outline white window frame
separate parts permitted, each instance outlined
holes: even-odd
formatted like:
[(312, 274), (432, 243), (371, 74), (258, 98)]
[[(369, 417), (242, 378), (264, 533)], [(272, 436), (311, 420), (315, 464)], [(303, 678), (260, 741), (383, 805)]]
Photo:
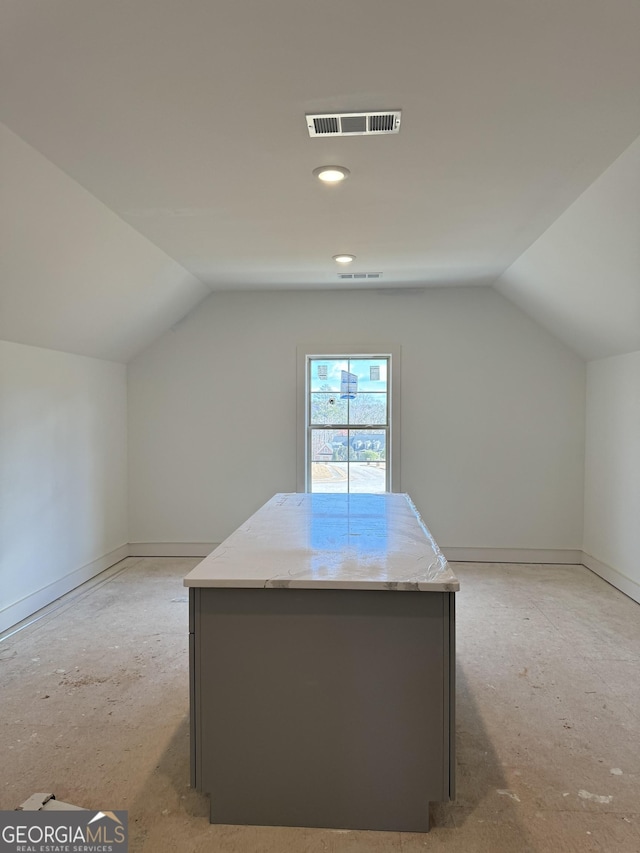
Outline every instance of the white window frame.
[(401, 492), (400, 437), (400, 378), (401, 348), (396, 345), (378, 345), (369, 343), (365, 345), (348, 344), (342, 347), (334, 344), (302, 345), (297, 346), (297, 433), (296, 488), (297, 492), (309, 492), (311, 487), (309, 473), (310, 469), (308, 433), (309, 429), (308, 416), (308, 360), (314, 358), (365, 358), (388, 357), (390, 366), (388, 381), (388, 389), (389, 449), (387, 463), (389, 467), (389, 487), (391, 492)]

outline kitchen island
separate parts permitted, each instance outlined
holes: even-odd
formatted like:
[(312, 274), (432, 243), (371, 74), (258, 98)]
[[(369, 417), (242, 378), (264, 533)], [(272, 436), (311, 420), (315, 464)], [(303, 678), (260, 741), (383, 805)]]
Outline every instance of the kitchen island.
[(277, 494), (184, 578), (190, 600), (191, 785), (210, 795), (210, 819), (212, 823), (324, 827), (426, 832), (429, 828), (429, 802), (454, 798), (455, 593), (459, 584), (408, 495), (384, 494)]

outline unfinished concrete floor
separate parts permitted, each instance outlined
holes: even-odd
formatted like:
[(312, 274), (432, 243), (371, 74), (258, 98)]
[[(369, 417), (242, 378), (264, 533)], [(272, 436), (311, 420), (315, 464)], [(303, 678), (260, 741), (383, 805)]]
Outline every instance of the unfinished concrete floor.
[(457, 781), (457, 802), (432, 806), (432, 831), (424, 834), (209, 825), (207, 798), (189, 789), (187, 592), (181, 581), (198, 559), (130, 558), (54, 604), (38, 620), (0, 642), (1, 721), (0, 726), (0, 809), (12, 809), (35, 792), (52, 792), (62, 800), (93, 809), (128, 809), (132, 852), (143, 853), (394, 853), (445, 849), (457, 853), (521, 853), (525, 851), (639, 853), (640, 844), (640, 607), (581, 566), (546, 566), (453, 564), (462, 584), (457, 600)]

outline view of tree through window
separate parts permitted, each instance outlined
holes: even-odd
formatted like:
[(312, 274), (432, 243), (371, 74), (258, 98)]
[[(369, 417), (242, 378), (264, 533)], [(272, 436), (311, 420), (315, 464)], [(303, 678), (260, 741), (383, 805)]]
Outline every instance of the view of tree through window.
[(307, 405), (309, 477), (309, 490), (313, 492), (388, 492), (389, 414), (389, 356), (379, 357), (314, 357), (308, 359), (308, 396)]

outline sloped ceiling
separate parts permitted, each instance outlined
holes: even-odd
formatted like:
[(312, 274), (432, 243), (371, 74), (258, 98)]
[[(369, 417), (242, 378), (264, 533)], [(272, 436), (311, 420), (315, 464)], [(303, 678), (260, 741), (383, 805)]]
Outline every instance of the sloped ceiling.
[(190, 310), (210, 292), (206, 286), (123, 221), (91, 195), (4, 126), (0, 124), (0, 156), (4, 164), (0, 208), (0, 339), (116, 361), (127, 361)]
[(640, 139), (638, 139), (599, 177), (495, 283), (496, 288), (585, 358), (594, 359), (640, 350)]
[[(70, 207), (57, 196), (42, 213), (51, 223), (58, 275), (52, 275), (44, 223), (33, 229), (26, 202), (15, 220), (15, 196), (4, 215), (20, 235), (2, 268), (0, 336), (123, 360), (185, 313), (212, 289), (343, 288), (332, 254), (349, 251), (358, 257), (351, 271), (381, 271), (381, 288), (494, 283), (640, 134), (639, 4), (633, 0), (397, 0), (324, 0), (320, 4), (289, 0), (4, 0), (0, 13), (3, 92), (0, 117), (9, 130), (87, 192)], [(308, 138), (304, 113), (402, 109), (401, 133), (377, 138)], [(561, 275), (542, 293), (543, 310), (503, 279), (499, 288), (550, 324), (575, 296)], [(92, 235), (60, 250), (55, 227), (73, 235), (90, 195), (100, 209)], [(311, 170), (328, 162), (347, 166), (352, 176), (340, 187), (321, 186)], [(126, 229), (92, 250), (106, 216), (118, 218), (106, 230)], [(27, 170), (25, 193), (34, 205), (38, 179)], [(566, 339), (590, 357), (587, 349), (569, 332)], [(537, 293), (537, 271), (528, 286)], [(8, 156), (4, 168), (17, 175)]]

